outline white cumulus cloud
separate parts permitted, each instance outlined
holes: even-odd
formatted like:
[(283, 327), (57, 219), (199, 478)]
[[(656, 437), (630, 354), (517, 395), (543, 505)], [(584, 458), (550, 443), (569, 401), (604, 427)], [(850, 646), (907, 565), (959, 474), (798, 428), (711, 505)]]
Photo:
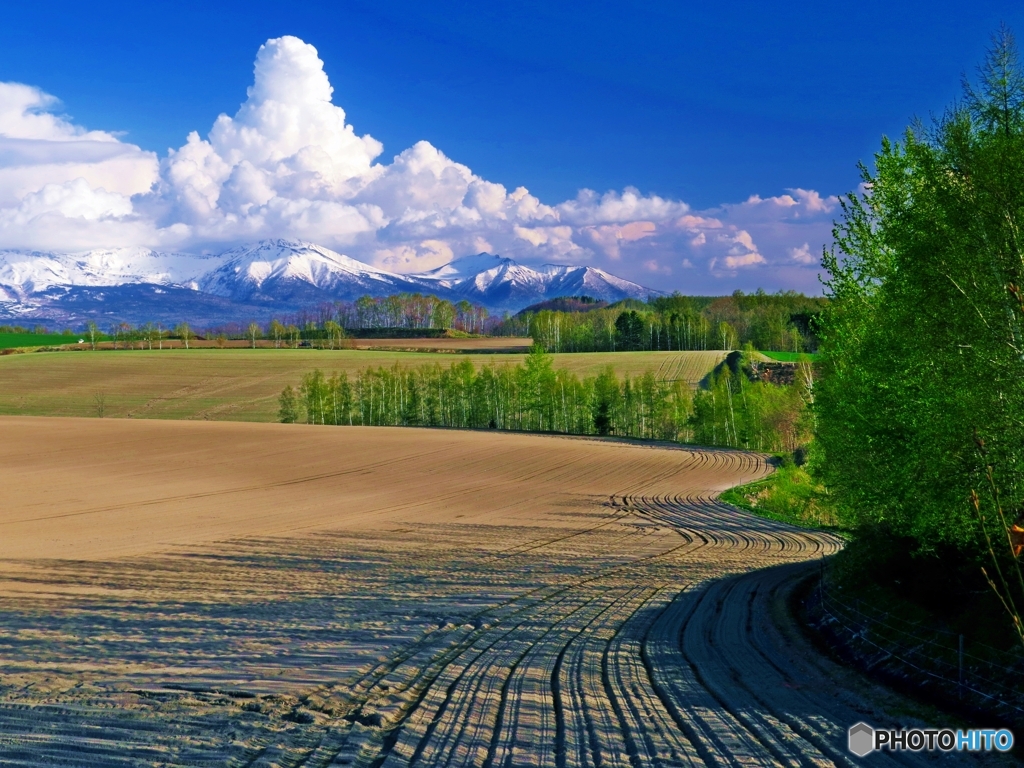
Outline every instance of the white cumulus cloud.
[(772, 268), (787, 269), (788, 281), (816, 283), (810, 243), (825, 242), (836, 199), (797, 187), (773, 198), (756, 196), (708, 211), (693, 211), (687, 204), (631, 188), (601, 193), (583, 188), (574, 199), (555, 204), (544, 203), (522, 186), (512, 189), (484, 179), (425, 140), (382, 162), (382, 143), (349, 125), (314, 46), (289, 36), (268, 40), (256, 54), (253, 83), (234, 115), (221, 114), (204, 136), (195, 130), (162, 159), (105, 131), (87, 130), (57, 113), (57, 99), (29, 85), (0, 82), (0, 247), (46, 247), (57, 250), (136, 245), (181, 250), (227, 247), (265, 237), (294, 237), (318, 242), (379, 266), (406, 272), (435, 268), (453, 258), (482, 251), (496, 252), (531, 263), (571, 261), (609, 267), (618, 274), (638, 280), (672, 274), (671, 264), (682, 265), (689, 283), (676, 286), (682, 290), (707, 291), (748, 274), (764, 278)]

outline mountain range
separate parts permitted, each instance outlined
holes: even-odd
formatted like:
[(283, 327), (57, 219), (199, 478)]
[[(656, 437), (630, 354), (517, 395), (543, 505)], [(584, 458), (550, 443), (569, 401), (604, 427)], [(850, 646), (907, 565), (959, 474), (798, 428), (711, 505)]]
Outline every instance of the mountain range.
[(269, 320), (327, 301), (350, 301), (365, 295), (377, 297), (404, 292), (427, 293), (454, 301), (466, 300), (484, 306), (492, 313), (514, 312), (540, 301), (565, 296), (587, 295), (607, 302), (630, 298), (644, 299), (660, 293), (593, 267), (565, 265), (524, 266), (509, 258), (485, 253), (459, 258), (437, 269), (417, 274), (399, 274), (380, 269), (313, 243), (290, 240), (266, 240), (213, 255), (162, 253), (142, 248), (107, 249), (76, 253), (0, 251), (0, 320), (10, 322), (46, 322), (69, 325), (87, 320), (170, 323), (185, 320), (198, 325)]

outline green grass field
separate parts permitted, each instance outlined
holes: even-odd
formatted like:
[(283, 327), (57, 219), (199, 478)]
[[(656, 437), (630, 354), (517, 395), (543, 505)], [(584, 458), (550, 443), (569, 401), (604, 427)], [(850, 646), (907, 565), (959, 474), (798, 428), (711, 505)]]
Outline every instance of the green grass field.
[[(285, 385), (297, 385), (303, 374), (318, 367), (328, 374), (345, 371), (351, 375), (370, 366), (415, 366), (437, 362), (444, 366), (469, 358), (476, 365), (519, 363), (523, 354), (457, 354), (371, 350), (259, 349), (196, 349), (152, 351), (74, 351), (0, 355), (0, 415), (97, 416), (100, 399), (107, 417), (276, 421), (277, 399)], [(554, 355), (556, 367), (570, 370), (581, 376), (594, 376), (610, 364), (620, 374), (638, 375), (649, 369), (665, 380), (684, 380), (694, 386), (724, 358), (724, 352), (621, 352), (564, 354)]]
[(0, 349), (64, 345), (77, 343), (78, 340), (85, 337), (78, 335), (50, 334), (20, 333), (0, 333)]
[(771, 360), (779, 362), (798, 362), (805, 359), (809, 359), (813, 362), (817, 359), (817, 355), (815, 354), (788, 352), (770, 351), (760, 351), (761, 354)]

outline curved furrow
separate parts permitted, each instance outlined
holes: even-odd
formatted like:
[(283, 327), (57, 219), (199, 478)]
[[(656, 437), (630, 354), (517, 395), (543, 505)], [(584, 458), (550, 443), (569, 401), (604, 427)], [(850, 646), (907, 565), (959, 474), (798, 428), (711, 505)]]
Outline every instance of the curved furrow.
[(603, 656), (603, 648), (614, 634), (613, 623), (623, 611), (623, 604), (633, 600), (637, 594), (643, 591), (643, 587), (631, 587), (590, 624), (563, 646), (557, 657), (551, 680), (556, 716), (556, 765), (590, 768), (607, 763), (602, 758), (602, 752), (625, 753), (625, 748), (620, 739), (613, 744), (609, 743), (613, 738), (618, 739), (614, 713), (602, 695), (600, 676), (600, 663)]
[[(751, 723), (763, 733), (776, 734), (783, 745), (790, 745), (794, 757), (809, 760), (816, 765), (834, 764), (852, 766), (856, 764), (845, 750), (845, 726), (861, 718), (861, 713), (837, 700), (836, 692), (801, 683), (801, 678), (785, 670), (779, 661), (787, 656), (770, 637), (774, 633), (768, 614), (776, 591), (782, 583), (792, 583), (793, 567), (781, 567), (756, 574), (756, 578), (746, 575), (730, 579), (731, 584), (715, 585), (729, 590), (729, 602), (733, 609), (712, 618), (703, 614), (693, 618), (693, 626), (684, 630), (684, 646), (687, 632), (700, 632), (706, 635), (705, 645), (691, 644), (691, 652), (715, 659), (707, 667), (713, 671), (705, 676), (708, 684), (727, 708), (743, 707), (761, 722)], [(886, 764), (918, 764), (929, 761), (926, 756), (909, 753), (882, 753), (873, 757), (878, 762)], [(748, 653), (736, 654), (737, 647), (745, 648)]]
[[(702, 656), (694, 660), (691, 654), (697, 649), (709, 654), (721, 643), (721, 638), (699, 630), (705, 621), (721, 621), (722, 614), (731, 613), (742, 600), (729, 593), (728, 582), (717, 582), (704, 589), (682, 594), (647, 628), (640, 655), (644, 660), (649, 684), (659, 697), (662, 705), (706, 762), (726, 762), (739, 765), (751, 764), (807, 765), (821, 763), (825, 758), (803, 744), (792, 750), (788, 745), (801, 740), (783, 721), (741, 706), (731, 707), (704, 678), (718, 680), (721, 673), (721, 659)], [(717, 545), (728, 544), (756, 559), (750, 565), (768, 564), (764, 560), (805, 558), (819, 550), (820, 546), (808, 546), (810, 536), (794, 535), (791, 527), (753, 519), (753, 526), (761, 530), (715, 536)], [(731, 508), (712, 503), (700, 511), (689, 497), (683, 504), (660, 502), (652, 506), (660, 519), (670, 519), (676, 524), (694, 525), (698, 520), (704, 529), (732, 528), (737, 519)], [(721, 684), (730, 690), (735, 690), (735, 676)], [(740, 632), (748, 632), (750, 627), (744, 626)]]
[(642, 646), (643, 659), (650, 684), (667, 712), (704, 761), (709, 764), (741, 766), (779, 764), (774, 756), (729, 713), (723, 710), (718, 702), (702, 683), (699, 672), (680, 655), (679, 640), (690, 616), (703, 602), (704, 594), (699, 591), (681, 593), (667, 608), (649, 630)]
[(517, 758), (524, 755), (523, 760), (554, 766), (564, 752), (565, 728), (558, 711), (564, 712), (564, 707), (555, 707), (556, 697), (565, 693), (552, 682), (558, 678), (558, 665), (569, 646), (593, 632), (609, 614), (615, 616), (634, 590), (617, 585), (606, 589), (593, 584), (589, 590), (596, 593), (593, 609), (567, 617), (540, 641), (526, 650), (508, 679), (502, 695), (502, 705), (484, 766), (506, 767), (517, 763)]
[[(838, 699), (825, 662), (797, 649), (775, 618), (804, 562), (831, 554), (842, 544), (832, 536), (749, 515), (719, 501), (719, 489), (772, 472), (765, 456), (718, 449), (672, 449), (508, 436), (508, 459), (496, 464), (479, 435), (424, 433), (437, 450), (400, 453), (431, 465), (414, 492), (391, 493), (381, 465), (368, 463), (379, 486), (368, 489), (354, 475), (307, 468), (296, 490), (332, 489), (358, 509), (349, 530), (292, 542), (285, 557), (273, 531), (232, 543), (234, 553), (212, 552), (190, 562), (205, 569), (202, 588), (182, 589), (140, 611), (130, 599), (99, 597), (90, 602), (94, 624), (80, 631), (107, 662), (120, 653), (128, 666), (94, 674), (75, 693), (64, 679), (43, 680), (29, 707), (25, 684), (0, 667), (0, 729), (16, 729), (16, 751), (0, 736), (0, 767), (73, 762), (84, 766), (180, 764), (319, 768), (331, 765), (508, 768), (527, 765), (592, 768), (848, 765), (843, 730), (859, 713), (855, 694)], [(16, 674), (29, 679), (38, 620), (3, 624), (5, 639), (19, 633)], [(180, 646), (176, 656), (161, 641), (132, 647), (132, 621), (145, 621), (145, 610), (156, 616), (151, 627)], [(443, 482), (440, 455), (464, 443), (453, 482)], [(117, 584), (118, 564), (104, 562), (88, 571), (96, 584)], [(230, 663), (220, 670), (201, 643), (215, 635)], [(351, 430), (383, 444), (407, 433)], [(77, 626), (70, 611), (46, 637), (52, 648), (62, 626)], [(190, 606), (192, 624), (172, 621), (173, 606)], [(88, 660), (64, 653), (60, 673)], [(224, 578), (235, 566), (247, 568), (235, 588)], [(881, 756), (877, 762), (914, 764), (921, 758)], [(121, 676), (108, 689), (88, 685), (103, 676)], [(136, 569), (154, 590), (167, 573), (152, 575)], [(115, 704), (140, 690), (128, 715)], [(179, 684), (199, 668), (195, 693)], [(37, 618), (46, 616), (42, 602), (26, 603)], [(309, 505), (332, 503), (325, 492)]]
[[(418, 763), (425, 765), (442, 765), (450, 760), (449, 750), (457, 743), (452, 739), (460, 733), (463, 719), (473, 717), (477, 726), (481, 723), (493, 723), (497, 720), (499, 701), (495, 694), (500, 690), (516, 659), (526, 651), (525, 644), (536, 640), (537, 626), (542, 626), (549, 613), (557, 613), (553, 624), (590, 603), (593, 598), (580, 603), (579, 596), (570, 594), (566, 591), (559, 600), (545, 606), (540, 613), (532, 615), (492, 636), (485, 636), (446, 666), (423, 693), (410, 717), (405, 721), (383, 764), (387, 768)], [(463, 755), (470, 755), (468, 764), (480, 764), (486, 758), (490, 733), (481, 727), (473, 727), (469, 743), (462, 745)], [(564, 602), (568, 604), (568, 610), (559, 610)], [(486, 734), (487, 741), (481, 738), (481, 730)]]
[(647, 681), (641, 658), (643, 638), (648, 628), (665, 609), (677, 588), (663, 588), (650, 591), (643, 602), (625, 619), (612, 637), (606, 642), (603, 657), (603, 680), (606, 694), (613, 703), (629, 749), (630, 763), (635, 766), (693, 766), (701, 763), (699, 754), (666, 714), (664, 708)]
[[(412, 706), (406, 705), (400, 709), (408, 714), (386, 718), (396, 728), (401, 727), (384, 762), (385, 766), (400, 765), (418, 762), (428, 765), (442, 764), (433, 758), (437, 746), (430, 743), (431, 739), (449, 738), (450, 725), (446, 725), (444, 732), (435, 736), (439, 715), (426, 713), (439, 711), (444, 714), (445, 723), (450, 723), (458, 718), (448, 711), (454, 705), (461, 713), (463, 706), (462, 699), (466, 698), (465, 688), (473, 689), (472, 681), (482, 680), (483, 692), (477, 696), (482, 701), (476, 710), (484, 714), (490, 706), (490, 696), (496, 688), (484, 676), (468, 670), (458, 662), (459, 654), (454, 654), (457, 659), (447, 658), (432, 666), (434, 674), (414, 676), (420, 681), (417, 686), (428, 685), (429, 689)], [(637, 567), (638, 563), (651, 562), (668, 557), (685, 555), (688, 551), (701, 548), (704, 544), (694, 537), (684, 537), (683, 543), (667, 551), (657, 552), (630, 562), (608, 566), (584, 580), (563, 587), (557, 593), (585, 590), (611, 573)], [(499, 662), (489, 666), (497, 670), (511, 669), (508, 653), (499, 657)], [(473, 728), (477, 729), (490, 718), (485, 714), (477, 716)], [(494, 650), (488, 645), (478, 655)], [(516, 612), (527, 613), (534, 605)], [(422, 736), (409, 735), (414, 731), (419, 731)], [(512, 633), (522, 625), (517, 625), (508, 632)], [(401, 690), (407, 690), (413, 686), (405, 685)], [(474, 646), (462, 653), (469, 653)]]
[[(403, 759), (422, 761), (419, 754), (428, 750), (428, 741), (408, 735), (407, 731), (417, 729), (425, 735), (428, 728), (433, 733), (437, 726), (437, 715), (426, 714), (432, 707), (446, 713), (455, 696), (465, 696), (454, 684), (466, 684), (467, 674), (472, 681), (479, 676), (475, 671), (467, 672), (466, 666), (459, 666), (458, 654), (454, 661), (450, 658), (432, 666), (435, 671), (428, 684), (429, 689), (414, 705), (405, 707), (406, 715), (388, 717), (394, 728), (401, 724), (401, 732), (397, 737), (394, 747), (383, 765), (403, 765)], [(692, 549), (699, 549), (702, 545), (691, 539), (686, 539), (683, 543), (671, 549), (643, 557), (634, 562), (614, 565), (586, 578), (564, 586), (556, 593), (560, 595), (574, 591), (587, 591), (591, 585), (613, 573), (636, 566), (638, 562), (651, 562), (670, 556), (683, 554)], [(536, 604), (516, 612), (516, 616), (527, 613), (535, 608)], [(523, 625), (517, 624), (507, 632), (511, 633)], [(480, 655), (491, 649), (489, 645), (480, 651)], [(423, 680), (430, 676), (421, 674), (416, 679)], [(486, 722), (486, 716), (480, 716), (477, 721)], [(400, 690), (407, 690), (413, 686), (407, 685)], [(488, 698), (485, 691), (483, 698), (486, 703)], [(479, 710), (483, 711), (489, 704), (485, 704)], [(439, 694), (440, 689), (445, 691), (443, 696)], [(475, 646), (462, 653), (469, 653)], [(410, 746), (414, 741), (416, 746)]]
[(500, 713), (486, 764), (494, 766), (508, 766), (516, 755), (526, 753), (539, 744), (544, 753), (539, 758), (540, 763), (555, 764), (565, 752), (565, 706), (561, 699), (567, 692), (559, 683), (560, 666), (569, 647), (594, 631), (608, 615), (615, 616), (634, 589), (616, 585), (609, 587), (591, 585), (590, 590), (598, 594), (593, 611), (568, 617), (554, 632), (545, 637), (545, 642), (536, 644), (527, 650), (510, 677), (502, 700), (507, 702)]
[[(437, 665), (438, 658), (452, 657), (470, 645), (475, 635), (463, 625), (451, 631), (436, 630), (401, 648), (389, 658), (378, 663), (355, 679), (333, 687), (318, 689), (319, 698), (328, 699), (336, 694), (343, 694), (345, 716), (357, 717), (383, 683), (393, 697), (413, 688), (424, 672)], [(545, 592), (550, 592), (552, 588), (544, 586), (531, 591), (519, 597), (479, 611), (468, 618), (472, 625), (498, 622), (532, 609), (535, 605), (546, 601)], [(506, 561), (512, 557), (545, 547), (563, 543), (572, 538), (592, 532), (627, 517), (628, 513), (619, 512), (591, 527), (568, 535), (549, 538), (540, 543), (530, 542), (515, 551), (502, 553), (502, 557), (483, 561), (480, 565), (497, 575), (503, 572), (498, 570), (494, 561)], [(620, 539), (636, 536), (636, 531), (626, 531)], [(345, 747), (343, 738), (336, 751), (340, 752)], [(479, 577), (486, 575), (478, 569), (475, 575)], [(559, 593), (571, 587), (562, 587)]]

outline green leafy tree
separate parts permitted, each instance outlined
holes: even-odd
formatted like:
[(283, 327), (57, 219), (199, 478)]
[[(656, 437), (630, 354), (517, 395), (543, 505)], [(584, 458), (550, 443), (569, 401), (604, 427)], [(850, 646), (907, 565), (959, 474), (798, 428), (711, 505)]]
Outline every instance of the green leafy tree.
[(282, 340), (286, 334), (285, 326), (275, 318), (271, 320), (269, 328), (269, 336), (274, 339), (275, 348), (279, 348)]
[(186, 349), (189, 349), (189, 340), (195, 336), (187, 322), (182, 322), (175, 328), (175, 334), (180, 338)]
[(335, 321), (329, 320), (324, 323), (324, 330), (327, 342), (328, 342), (330, 349), (341, 348), (342, 342), (345, 337), (344, 329)]
[[(835, 248), (823, 254), (831, 303), (820, 320), (824, 368), (813, 388), (823, 474), (846, 519), (912, 542), (914, 551), (926, 553), (946, 548), (978, 550), (978, 521), (966, 501), (971, 491), (984, 485), (985, 464), (993, 467), (995, 483), (1009, 507), (1020, 509), (1024, 498), (1024, 330), (1014, 306), (1013, 287), (1024, 284), (1024, 183), (1024, 84), (1012, 35), (1002, 30), (980, 69), (978, 85), (966, 87), (964, 99), (931, 126), (914, 125), (898, 143), (884, 139), (872, 171), (862, 166), (863, 192), (842, 199), (843, 219), (835, 226)], [(984, 461), (975, 449), (976, 434), (987, 445)]]
[(594, 388), (593, 413), (592, 417), (595, 430), (600, 435), (609, 435), (613, 433), (615, 425), (615, 419), (620, 406), (621, 395), (619, 383), (611, 366), (610, 366), (597, 376)]
[(299, 419), (298, 400), (294, 389), (291, 385), (287, 385), (283, 390), (279, 398), (279, 410), (278, 415), (280, 423), (296, 423)]
[(94, 321), (88, 321), (86, 324), (86, 334), (89, 340), (92, 350), (96, 350), (97, 342), (100, 336), (99, 328)]
[(617, 347), (622, 350), (638, 350), (642, 348), (644, 325), (643, 319), (639, 313), (634, 310), (628, 310), (619, 314), (615, 322), (617, 341)]

